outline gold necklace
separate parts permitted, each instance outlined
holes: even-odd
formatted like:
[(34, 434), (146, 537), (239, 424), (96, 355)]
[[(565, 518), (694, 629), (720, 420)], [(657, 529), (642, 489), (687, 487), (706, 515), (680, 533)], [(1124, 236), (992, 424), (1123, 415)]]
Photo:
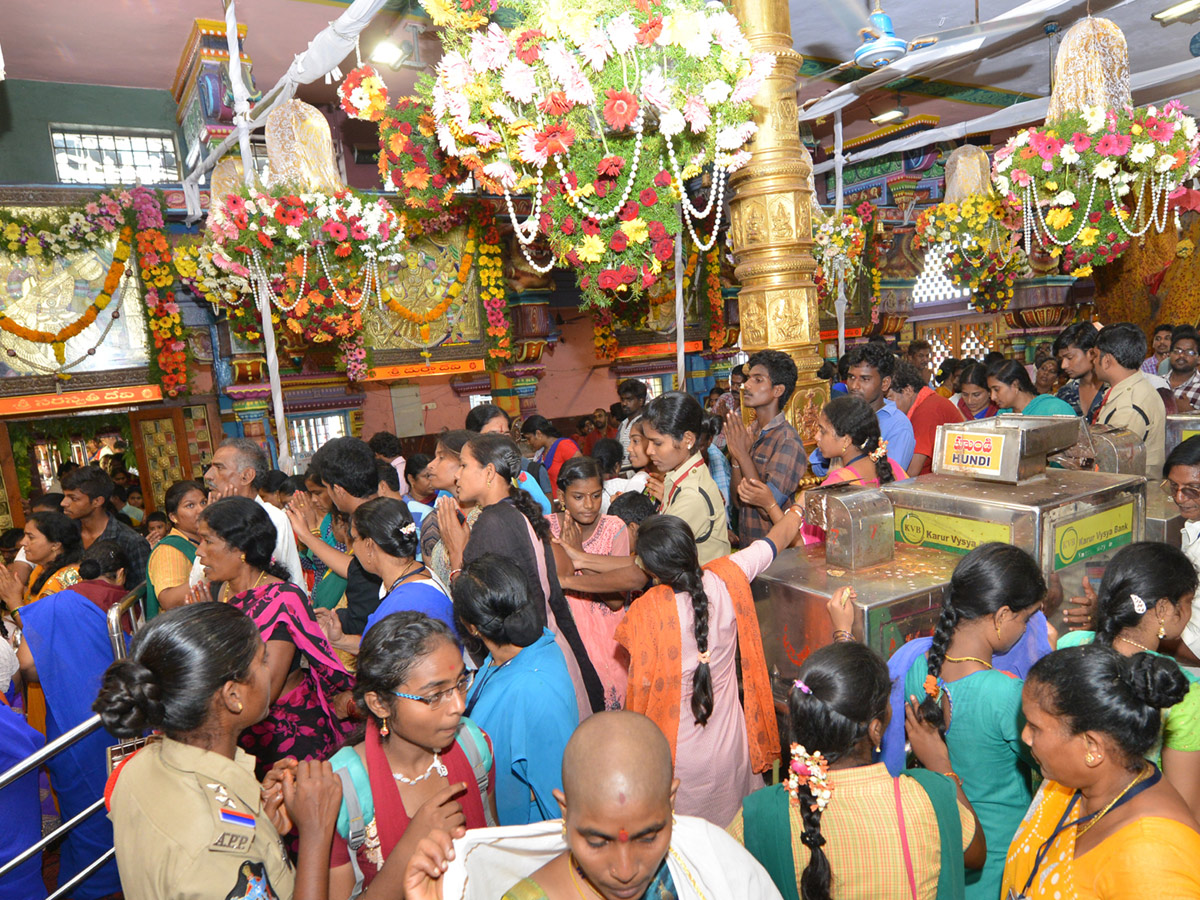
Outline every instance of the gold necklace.
[(1134, 778), (1103, 810), (1092, 818), (1076, 832), (1076, 841), (1083, 836), (1086, 832), (1100, 821), (1117, 803), (1124, 796), (1137, 784), (1146, 778), (1149, 770), (1143, 769)]
[[(572, 883), (579, 897), (587, 900), (587, 895), (584, 894), (580, 884), (580, 881), (576, 874), (576, 870), (578, 867), (572, 852), (568, 851), (568, 858), (569, 872)], [(587, 880), (585, 875), (585, 881), (592, 893), (601, 900), (604, 900), (603, 895)]]
[(986, 669), (991, 670), (993, 669), (993, 665), (985, 660), (972, 656), (956, 657), (948, 656), (943, 657), (946, 662), (962, 663), (963, 662), (975, 662), (983, 665)]
[(1119, 636), (1116, 638), (1145, 652), (1156, 652), (1143, 645), (1123, 636)]

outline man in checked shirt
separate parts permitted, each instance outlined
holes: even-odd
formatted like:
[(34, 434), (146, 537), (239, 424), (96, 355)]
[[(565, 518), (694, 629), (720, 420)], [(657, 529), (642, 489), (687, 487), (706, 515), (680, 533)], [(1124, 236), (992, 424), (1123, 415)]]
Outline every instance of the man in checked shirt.
[(1192, 326), (1181, 326), (1173, 330), (1169, 357), (1170, 369), (1167, 378), (1168, 382), (1176, 398), (1177, 409), (1182, 412), (1200, 408), (1200, 375), (1197, 370), (1200, 365), (1200, 336)]

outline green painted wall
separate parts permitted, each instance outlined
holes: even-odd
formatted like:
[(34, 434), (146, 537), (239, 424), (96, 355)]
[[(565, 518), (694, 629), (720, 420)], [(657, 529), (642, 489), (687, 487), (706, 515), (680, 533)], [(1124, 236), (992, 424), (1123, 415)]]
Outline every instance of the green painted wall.
[(0, 184), (52, 184), (57, 183), (49, 134), (49, 123), (168, 129), (174, 130), (182, 153), (183, 141), (175, 122), (176, 107), (169, 91), (17, 80), (0, 81)]

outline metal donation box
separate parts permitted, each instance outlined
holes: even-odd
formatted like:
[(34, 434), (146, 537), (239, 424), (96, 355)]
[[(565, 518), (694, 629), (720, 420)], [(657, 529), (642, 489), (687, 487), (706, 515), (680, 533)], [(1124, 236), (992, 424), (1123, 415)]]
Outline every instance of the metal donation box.
[[(932, 475), (887, 485), (884, 489), (894, 508), (896, 540), (902, 544), (948, 550), (963, 555), (982, 543), (998, 541), (1015, 545), (1033, 555), (1048, 582), (1057, 579), (1068, 597), (1081, 591), (1085, 573), (1097, 581), (1104, 564), (1116, 549), (1144, 538), (1146, 511), (1146, 482), (1141, 476), (1046, 468), (1046, 456), (1077, 444), (1078, 420), (1073, 417), (1033, 417), (1006, 415), (976, 422), (941, 426), (936, 441)], [(1052, 622), (1061, 626), (1060, 612), (1050, 609)]]
[[(1127, 432), (1081, 428), (1078, 418), (1007, 415), (985, 420), (940, 426), (934, 446), (933, 474), (872, 488), (846, 484), (809, 490), (805, 496), (806, 523), (824, 529), (826, 541), (784, 551), (752, 585), (768, 664), (779, 686), (789, 683), (808, 654), (832, 639), (827, 603), (840, 587), (850, 585), (857, 591), (855, 635), (886, 657), (909, 638), (932, 632), (955, 565), (972, 549), (991, 540), (1013, 544), (1035, 557), (1048, 581), (1058, 579), (1066, 597), (1079, 594), (1085, 573), (1098, 582), (1104, 563), (1118, 548), (1145, 537), (1147, 509), (1146, 483), (1142, 476), (1090, 470), (1096, 467), (1118, 470), (1141, 464), (1145, 449)], [(1069, 463), (1087, 470), (1048, 467), (1047, 458), (1062, 453)], [(1061, 629), (1061, 612), (1048, 610), (1052, 621)], [(1169, 520), (1169, 508), (1159, 513)]]

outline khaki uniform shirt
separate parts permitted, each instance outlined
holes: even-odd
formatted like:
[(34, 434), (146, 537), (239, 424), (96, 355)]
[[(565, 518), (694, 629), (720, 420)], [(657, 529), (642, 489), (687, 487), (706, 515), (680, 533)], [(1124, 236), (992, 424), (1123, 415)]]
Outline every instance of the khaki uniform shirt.
[(677, 468), (666, 473), (664, 480), (664, 501), (661, 513), (679, 517), (690, 526), (696, 539), (700, 565), (730, 554), (731, 550), (726, 523), (726, 511), (722, 496), (708, 469), (698, 453), (694, 453)]
[(1146, 477), (1152, 480), (1162, 479), (1162, 467), (1165, 460), (1165, 408), (1162, 398), (1143, 373), (1137, 372), (1110, 388), (1095, 420), (1099, 423), (1125, 428), (1145, 443), (1146, 457)]
[(126, 900), (290, 900), (293, 894), (295, 874), (280, 836), (262, 810), (260, 786), (254, 774), (254, 759), (239, 749), (236, 760), (165, 738), (140, 750), (120, 771), (112, 793), (110, 817), (113, 822), (117, 863)]

